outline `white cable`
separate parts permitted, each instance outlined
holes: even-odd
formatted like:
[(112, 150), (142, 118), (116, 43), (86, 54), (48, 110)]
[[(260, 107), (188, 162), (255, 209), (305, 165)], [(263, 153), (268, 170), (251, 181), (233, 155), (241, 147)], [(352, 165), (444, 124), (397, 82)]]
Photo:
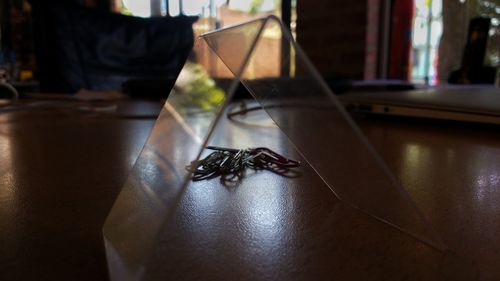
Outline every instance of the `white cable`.
[(17, 90), (14, 87), (8, 83), (0, 81), (0, 86), (6, 88), (11, 92), (13, 99), (19, 99), (19, 94)]

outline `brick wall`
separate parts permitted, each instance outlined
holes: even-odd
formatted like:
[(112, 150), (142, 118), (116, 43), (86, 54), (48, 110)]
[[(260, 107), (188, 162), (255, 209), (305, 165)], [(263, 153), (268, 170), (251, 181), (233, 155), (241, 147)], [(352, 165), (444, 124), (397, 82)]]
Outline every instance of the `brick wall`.
[(364, 73), (366, 47), (367, 7), (367, 1), (363, 0), (359, 1), (355, 0), (297, 0), (297, 40), (314, 64), (325, 77), (346, 77), (354, 79), (363, 79)]

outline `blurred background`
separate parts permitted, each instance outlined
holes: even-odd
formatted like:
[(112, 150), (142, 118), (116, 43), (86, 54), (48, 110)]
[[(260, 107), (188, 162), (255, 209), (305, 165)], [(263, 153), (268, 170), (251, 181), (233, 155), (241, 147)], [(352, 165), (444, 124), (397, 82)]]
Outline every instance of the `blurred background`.
[[(70, 15), (82, 15), (83, 20), (72, 20), (75, 27), (67, 34), (77, 34), (81, 25), (93, 24), (96, 31), (110, 32), (109, 23), (96, 24), (108, 13), (117, 14), (116, 22), (127, 22), (121, 17), (128, 17), (139, 20), (128, 24), (151, 27), (158, 18), (170, 21), (170, 30), (185, 29), (183, 23), (174, 19), (187, 18), (190, 27), (192, 23), (192, 36), (270, 14), (280, 17), (326, 80), (373, 81), (400, 81), (418, 85), (437, 85), (451, 83), (493, 83), (490, 78), (483, 81), (468, 77), (471, 68), (485, 73), (482, 77), (495, 76), (500, 62), (500, 0), (369, 0), (361, 1), (339, 0), (199, 0), (80, 0), (54, 1), (2, 0), (0, 5), (1, 33), (0, 70), (11, 83), (20, 87), (37, 87), (51, 75), (57, 78), (58, 70), (53, 67), (59, 53), (66, 52), (68, 47), (53, 47), (53, 42), (68, 37), (59, 28), (68, 24), (54, 21), (62, 10), (51, 10), (49, 15), (50, 6), (70, 4), (84, 8), (86, 12), (74, 12)], [(269, 48), (280, 48), (280, 39), (271, 32), (265, 35)], [(75, 86), (58, 88), (53, 86), (45, 87), (41, 86), (41, 91), (70, 92), (76, 90)], [(133, 28), (115, 32), (118, 28), (112, 32), (125, 38), (134, 32)], [(276, 69), (271, 71), (279, 71), (280, 65), (276, 62)], [(474, 19), (487, 19), (474, 23)], [(92, 10), (101, 16), (94, 16)], [(168, 72), (175, 76), (175, 70)], [(85, 88), (93, 88), (87, 84)]]

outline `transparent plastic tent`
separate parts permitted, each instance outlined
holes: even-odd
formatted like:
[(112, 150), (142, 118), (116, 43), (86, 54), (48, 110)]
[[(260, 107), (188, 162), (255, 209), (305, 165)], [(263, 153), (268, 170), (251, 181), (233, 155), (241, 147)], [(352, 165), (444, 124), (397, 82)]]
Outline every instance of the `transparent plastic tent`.
[[(446, 247), (408, 194), (395, 178), (328, 87), (287, 30), (276, 17), (271, 16), (220, 30), (200, 36), (195, 42), (194, 48), (166, 102), (153, 129), (105, 223), (103, 231), (109, 270), (112, 280), (148, 280), (160, 275), (152, 274), (162, 270), (162, 257), (172, 254), (168, 249), (172, 218), (179, 212), (188, 191), (192, 188), (191, 173), (186, 167), (190, 162), (201, 157), (207, 144), (228, 144), (228, 141), (219, 137), (227, 108), (232, 102), (233, 94), (242, 84), (254, 99), (254, 104), (262, 107), (268, 123), (277, 127), (287, 140), (287, 147), (299, 156), (313, 169), (318, 180), (324, 183), (341, 202), (352, 206), (376, 220), (389, 225), (438, 250), (442, 250)], [(249, 138), (255, 141), (261, 139), (263, 144), (279, 150), (280, 144), (258, 135), (258, 129), (247, 128), (248, 135), (240, 138), (238, 144), (244, 146)], [(221, 185), (217, 179), (198, 184)], [(191, 214), (195, 221), (197, 214)], [(265, 122), (259, 119), (254, 122)]]

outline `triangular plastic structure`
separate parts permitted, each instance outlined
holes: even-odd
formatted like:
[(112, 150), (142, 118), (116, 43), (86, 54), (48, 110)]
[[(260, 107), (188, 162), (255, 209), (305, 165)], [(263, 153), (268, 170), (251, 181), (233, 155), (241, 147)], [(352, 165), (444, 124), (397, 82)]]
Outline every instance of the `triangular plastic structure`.
[[(234, 208), (236, 215), (242, 207), (237, 204), (248, 204), (260, 212), (253, 227), (263, 227), (259, 218), (273, 210), (291, 208), (285, 201), (285, 206), (276, 205), (271, 192), (258, 198), (271, 202), (266, 205), (250, 204), (259, 191), (258, 186), (253, 190), (242, 187), (230, 187), (215, 179), (205, 182), (191, 183), (191, 172), (185, 167), (192, 161), (200, 158), (207, 143), (244, 148), (248, 145), (267, 146), (280, 152), (295, 153), (314, 172), (315, 182), (320, 182), (341, 201), (439, 250), (444, 250), (445, 246), (411, 198), (398, 182), (347, 113), (286, 29), (276, 17), (271, 16), (203, 35), (196, 40), (192, 53), (181, 72), (153, 129), (105, 223), (103, 232), (111, 280), (146, 280), (168, 277), (168, 272), (175, 264), (176, 248), (185, 246), (181, 235), (192, 235), (190, 247), (206, 250), (213, 238), (211, 234), (238, 228), (239, 219), (246, 222), (245, 218), (233, 218), (226, 214), (224, 209)], [(280, 130), (268, 135), (270, 129), (244, 124), (231, 130), (233, 135), (223, 134), (227, 126), (226, 110), (241, 83), (267, 115)], [(241, 183), (258, 180), (261, 186), (267, 183), (259, 181), (259, 175), (273, 181), (280, 175), (259, 173), (242, 179)], [(237, 203), (231, 201), (230, 195), (234, 188), (240, 192)], [(203, 220), (216, 220), (207, 225), (217, 229), (208, 229)], [(199, 206), (190, 209), (192, 202), (199, 202)], [(262, 241), (266, 241), (265, 232), (278, 226), (264, 230)], [(226, 221), (216, 221), (218, 216), (224, 217)], [(172, 264), (164, 263), (168, 255)], [(216, 227), (228, 227), (224, 231)]]

